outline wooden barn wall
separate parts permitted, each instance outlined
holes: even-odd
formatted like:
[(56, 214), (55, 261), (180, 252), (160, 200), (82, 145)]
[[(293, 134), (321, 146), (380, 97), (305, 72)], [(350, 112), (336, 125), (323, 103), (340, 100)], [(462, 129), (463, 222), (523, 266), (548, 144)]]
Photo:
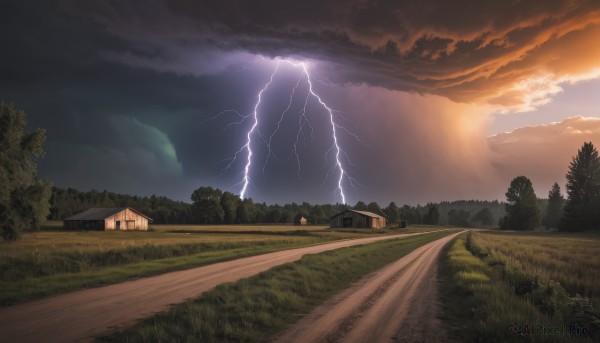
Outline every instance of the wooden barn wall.
[(119, 230), (148, 230), (148, 219), (144, 217), (129, 209), (125, 210), (105, 219), (105, 230), (116, 230), (116, 222), (120, 220), (120, 225)]
[(373, 223), (372, 227), (375, 228), (384, 228), (386, 225), (386, 218), (381, 217), (383, 218), (373, 218)]
[(62, 222), (65, 229), (78, 230), (104, 230), (104, 222), (101, 220), (66, 220)]

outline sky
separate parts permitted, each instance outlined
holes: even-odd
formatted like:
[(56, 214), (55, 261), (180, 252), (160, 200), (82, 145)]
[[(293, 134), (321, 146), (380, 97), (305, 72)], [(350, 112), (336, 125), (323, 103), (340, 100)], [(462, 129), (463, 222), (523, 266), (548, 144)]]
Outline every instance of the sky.
[(39, 127), (47, 129), (46, 156), (38, 161), (39, 176), (59, 187), (143, 195), (158, 194), (186, 202), (199, 186), (212, 186), (267, 203), (309, 203), (364, 202), (411, 204), (465, 199), (502, 200), (511, 180), (523, 174), (531, 179), (538, 197), (546, 197), (554, 181), (563, 187), (569, 163), (585, 141), (600, 147), (600, 2), (577, 0), (498, 1), (386, 0), (276, 1), (208, 0), (198, 1), (164, 0), (101, 1), (51, 0), (7, 0), (0, 14), (0, 99), (26, 112), (29, 130)]

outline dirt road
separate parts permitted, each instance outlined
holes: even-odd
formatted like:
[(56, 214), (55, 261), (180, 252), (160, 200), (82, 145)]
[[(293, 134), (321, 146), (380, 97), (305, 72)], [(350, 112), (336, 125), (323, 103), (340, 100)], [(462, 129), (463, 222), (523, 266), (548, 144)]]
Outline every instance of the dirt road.
[(438, 308), (436, 290), (436, 277), (437, 259), (443, 246), (458, 234), (453, 234), (423, 246), (384, 268), (365, 277), (359, 282), (329, 299), (276, 338), (277, 342), (446, 342), (446, 336), (437, 318)]
[(180, 303), (190, 298), (196, 297), (222, 283), (231, 282), (254, 275), (278, 265), (298, 260), (304, 255), (394, 238), (411, 236), (416, 234), (404, 234), (391, 236), (382, 236), (336, 242), (254, 256), (181, 271), (174, 272), (103, 287), (79, 291), (5, 308), (0, 308), (0, 337), (3, 342), (65, 342), (89, 340), (94, 337), (108, 334), (116, 329), (130, 325), (139, 319), (167, 309), (171, 304)]

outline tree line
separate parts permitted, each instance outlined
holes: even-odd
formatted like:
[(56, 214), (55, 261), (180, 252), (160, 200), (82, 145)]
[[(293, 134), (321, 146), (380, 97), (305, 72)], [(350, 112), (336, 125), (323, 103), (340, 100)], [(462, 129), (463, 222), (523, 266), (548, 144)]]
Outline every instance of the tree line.
[(83, 192), (72, 188), (64, 189), (53, 187), (49, 201), (50, 205), (50, 213), (48, 217), (49, 220), (63, 220), (68, 217), (86, 210), (93, 207), (131, 207), (143, 213), (153, 219), (153, 223), (164, 224), (191, 224), (195, 223), (194, 215), (191, 205), (187, 203), (179, 201), (175, 201), (163, 196), (141, 196), (113, 193), (105, 190), (101, 192), (94, 190)]
[[(502, 204), (495, 201), (482, 201), (476, 200), (435, 203), (413, 206), (407, 205), (397, 206), (395, 202), (390, 202), (387, 207), (382, 207), (376, 202), (366, 203), (360, 200), (353, 206), (341, 204), (311, 204), (307, 202), (281, 205), (277, 204), (256, 203), (250, 198), (242, 199), (233, 193), (208, 186), (202, 186), (195, 190), (190, 197), (193, 203), (172, 200), (163, 196), (141, 196), (113, 193), (105, 190), (101, 192), (94, 190), (83, 192), (72, 188), (64, 189), (53, 187), (50, 198), (50, 212), (48, 220), (61, 220), (92, 207), (131, 207), (151, 217), (155, 224), (292, 224), (296, 217), (305, 217), (310, 224), (327, 225), (332, 216), (344, 210), (349, 209), (372, 212), (386, 217), (389, 224), (393, 224), (402, 219), (411, 224), (445, 225), (470, 226), (474, 224), (491, 225), (494, 217), (490, 208), (497, 212), (498, 208), (503, 208)], [(473, 217), (470, 212), (476, 212)]]
[(507, 199), (506, 208), (507, 215), (500, 219), (499, 225), (501, 229), (532, 230), (541, 224), (548, 228), (557, 228), (562, 231), (600, 230), (600, 158), (597, 150), (591, 142), (585, 142), (570, 163), (566, 177), (567, 199), (562, 195), (558, 182), (554, 184), (548, 195), (547, 207), (543, 216), (538, 204), (538, 200), (531, 182), (526, 176), (519, 176), (512, 180), (506, 194)]

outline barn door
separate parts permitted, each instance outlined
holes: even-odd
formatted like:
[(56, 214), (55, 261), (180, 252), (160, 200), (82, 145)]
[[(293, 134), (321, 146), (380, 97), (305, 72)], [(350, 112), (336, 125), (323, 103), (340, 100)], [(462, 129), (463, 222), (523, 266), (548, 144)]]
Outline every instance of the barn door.
[(121, 222), (122, 221), (116, 221), (115, 225), (115, 229), (117, 230), (120, 230)]

